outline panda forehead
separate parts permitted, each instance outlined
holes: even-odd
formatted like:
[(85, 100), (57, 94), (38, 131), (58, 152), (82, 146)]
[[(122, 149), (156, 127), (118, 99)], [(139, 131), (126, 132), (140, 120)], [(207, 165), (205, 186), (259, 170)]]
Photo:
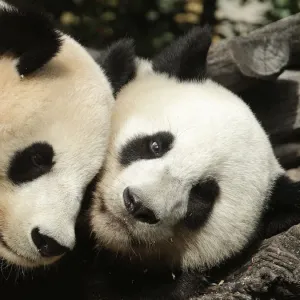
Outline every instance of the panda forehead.
[[(193, 106), (199, 109), (198, 113), (200, 114), (204, 111), (204, 115), (222, 112), (223, 111), (228, 112), (227, 105), (241, 106), (241, 100), (236, 96), (216, 83), (208, 79), (204, 81), (180, 81), (175, 78), (171, 78), (163, 74), (151, 73), (139, 77), (127, 85), (123, 89), (117, 98), (114, 115), (115, 115), (115, 122), (119, 122), (131, 116), (140, 114), (146, 116), (150, 116), (161, 111), (174, 113), (177, 111), (184, 110), (185, 114), (189, 113), (193, 114), (191, 107)], [(212, 108), (215, 103), (219, 105), (213, 109)]]
[(247, 106), (236, 96), (215, 83), (208, 81), (201, 83), (197, 82), (181, 83), (160, 75), (158, 76), (151, 76), (142, 80), (134, 82), (125, 89), (117, 100), (113, 121), (113, 129), (115, 145), (119, 148), (138, 136), (150, 136), (160, 131), (171, 132), (178, 139), (185, 142), (190, 145), (198, 146), (213, 142), (216, 136), (228, 139), (232, 134), (239, 135), (252, 127), (255, 119)]
[(149, 132), (158, 130), (163, 128), (165, 130), (167, 126), (172, 124), (180, 126), (189, 119), (191, 121), (190, 116), (195, 122), (197, 116), (212, 114), (221, 109), (221, 105), (214, 110), (212, 110), (214, 103), (221, 98), (216, 96), (214, 90), (210, 88), (210, 85), (192, 82), (188, 83), (181, 83), (172, 79), (166, 78), (160, 74), (156, 76), (151, 76), (135, 81), (127, 86), (120, 94), (117, 99), (113, 114), (113, 120), (115, 131), (120, 131), (124, 137), (140, 129)]
[(0, 67), (2, 71), (0, 73), (0, 131), (3, 140), (6, 133), (9, 134), (20, 130), (24, 132), (23, 127), (35, 122), (39, 118), (46, 116), (48, 108), (56, 106), (57, 108), (67, 112), (72, 106), (74, 110), (80, 106), (85, 107), (84, 102), (96, 105), (103, 102), (103, 105), (113, 105), (113, 96), (107, 79), (102, 71), (77, 43), (67, 36), (64, 36), (62, 49), (59, 54), (40, 70), (29, 76), (21, 79), (15, 67), (16, 61), (10, 57), (4, 56), (0, 57)]
[(115, 128), (113, 136), (113, 144), (117, 149), (117, 151), (138, 137), (140, 138), (153, 136), (161, 132), (167, 132), (172, 134), (175, 138), (175, 140), (186, 142), (190, 145), (196, 144), (197, 137), (201, 136), (200, 132), (202, 120), (197, 122), (197, 113), (193, 110), (183, 110), (180, 105), (176, 107), (176, 105), (171, 105), (168, 107), (164, 107), (164, 110), (157, 111), (157, 114), (149, 114), (149, 110), (145, 109), (145, 113), (138, 113), (126, 118), (122, 124), (119, 124), (118, 129)]

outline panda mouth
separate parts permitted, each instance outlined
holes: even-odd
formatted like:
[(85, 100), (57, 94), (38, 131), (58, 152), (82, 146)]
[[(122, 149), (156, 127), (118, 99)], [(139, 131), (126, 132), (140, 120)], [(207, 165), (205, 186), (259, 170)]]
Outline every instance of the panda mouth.
[(121, 228), (127, 232), (129, 232), (129, 230), (127, 224), (124, 220), (124, 217), (123, 219), (115, 215), (109, 208), (106, 203), (104, 198), (102, 194), (98, 195), (99, 203), (97, 207), (99, 212), (100, 212), (100, 215), (104, 214), (107, 215), (110, 220), (111, 225), (115, 225), (116, 224), (121, 227)]
[(8, 251), (14, 255), (26, 261), (34, 264), (35, 262), (35, 261), (18, 253), (15, 252), (7, 243), (4, 239), (2, 234), (0, 232), (0, 244)]

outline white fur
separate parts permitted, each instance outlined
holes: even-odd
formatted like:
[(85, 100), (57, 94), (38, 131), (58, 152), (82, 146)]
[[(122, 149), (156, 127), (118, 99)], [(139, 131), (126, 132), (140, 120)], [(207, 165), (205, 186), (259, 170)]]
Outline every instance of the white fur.
[[(36, 266), (50, 263), (58, 258), (46, 259), (41, 257), (31, 238), (32, 228), (39, 227), (41, 233), (50, 236), (62, 245), (71, 249), (75, 243), (75, 223), (80, 207), (84, 191), (87, 185), (96, 174), (102, 165), (107, 146), (111, 112), (112, 106), (114, 102), (111, 87), (103, 72), (87, 53), (84, 48), (68, 36), (63, 36), (63, 45), (59, 54), (40, 70), (21, 80), (15, 68), (14, 60), (9, 57), (0, 57), (0, 194), (0, 234), (10, 250), (0, 242), (0, 256), (12, 263), (24, 266)], [(53, 147), (55, 154), (54, 160), (55, 164), (50, 172), (30, 182), (18, 185), (14, 185), (8, 178), (7, 173), (10, 162), (15, 153), (36, 142), (46, 142)]]
[[(143, 72), (123, 89), (117, 98), (112, 120), (112, 132), (104, 176), (98, 186), (92, 211), (92, 221), (93, 229), (101, 244), (120, 252), (150, 258), (156, 256), (176, 264), (180, 264), (184, 269), (211, 267), (242, 249), (253, 233), (261, 214), (274, 180), (283, 172), (274, 155), (268, 137), (246, 104), (235, 95), (212, 81), (181, 83), (174, 79), (151, 72), (143, 67)], [(176, 222), (186, 214), (189, 193), (194, 183), (208, 176), (214, 176), (219, 184), (221, 193), (214, 206), (212, 215), (202, 228), (195, 232), (190, 232), (185, 228), (176, 226)], [(120, 164), (118, 156), (122, 147), (137, 135), (150, 135), (160, 131), (170, 131), (175, 137), (173, 148), (161, 158), (149, 160), (139, 160), (124, 168)], [(147, 206), (154, 209), (161, 221), (157, 224), (151, 225), (134, 220), (126, 211), (122, 195), (124, 189), (129, 186), (143, 194)], [(131, 246), (131, 236), (141, 241), (141, 245)], [(98, 209), (104, 203), (106, 207), (105, 212)]]

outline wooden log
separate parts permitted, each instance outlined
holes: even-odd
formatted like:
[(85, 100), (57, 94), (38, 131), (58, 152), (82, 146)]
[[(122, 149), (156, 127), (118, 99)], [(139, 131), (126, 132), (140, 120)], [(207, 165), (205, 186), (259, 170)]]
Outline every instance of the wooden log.
[(246, 36), (238, 37), (215, 44), (210, 50), (208, 58), (208, 72), (211, 77), (218, 82), (235, 92), (239, 92), (257, 84), (262, 80), (272, 80), (277, 78), (286, 67), (295, 66), (300, 66), (300, 13), (299, 13), (254, 31)]
[(242, 300), (265, 299), (300, 299), (300, 225), (297, 225), (285, 232), (264, 241), (257, 253), (253, 256), (240, 268), (231, 274), (218, 285), (212, 286), (208, 289), (206, 294), (192, 300)]

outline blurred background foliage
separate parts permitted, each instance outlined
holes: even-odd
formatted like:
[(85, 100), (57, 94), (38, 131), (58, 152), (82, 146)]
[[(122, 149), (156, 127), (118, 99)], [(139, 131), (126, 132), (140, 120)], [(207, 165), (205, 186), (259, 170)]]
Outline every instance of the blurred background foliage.
[(97, 48), (102, 48), (116, 39), (124, 37), (133, 37), (136, 41), (137, 53), (142, 56), (149, 57), (185, 31), (196, 24), (204, 24), (209, 23), (214, 29), (214, 42), (224, 38), (245, 34), (263, 25), (296, 13), (300, 11), (300, 0), (30, 0), (11, 0), (11, 2), (34, 2), (43, 7), (52, 14), (59, 25), (64, 31), (69, 33), (86, 46)]

